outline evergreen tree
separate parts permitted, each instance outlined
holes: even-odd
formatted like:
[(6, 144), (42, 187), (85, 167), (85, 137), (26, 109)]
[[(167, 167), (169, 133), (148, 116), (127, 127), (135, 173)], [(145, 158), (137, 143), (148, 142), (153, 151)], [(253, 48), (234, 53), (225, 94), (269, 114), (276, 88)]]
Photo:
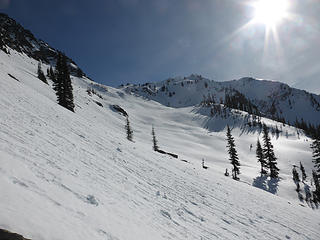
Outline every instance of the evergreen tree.
[(295, 183), (297, 187), (296, 191), (299, 192), (300, 190), (300, 178), (298, 173), (296, 169), (296, 166), (294, 166), (292, 172), (293, 176), (293, 180)]
[(301, 162), (300, 163), (300, 168), (302, 176), (302, 182), (304, 182), (305, 181), (307, 176), (305, 170), (305, 169)]
[(58, 103), (62, 106), (73, 112), (74, 112), (73, 94), (72, 90), (73, 90), (68, 67), (67, 63), (67, 59), (65, 55), (59, 52), (56, 67), (56, 78), (54, 84), (54, 89), (56, 93), (58, 99)]
[(80, 78), (84, 76), (84, 74), (82, 70), (78, 67), (76, 71), (76, 76)]
[(152, 131), (153, 145), (153, 149), (154, 151), (158, 151), (159, 149), (157, 144), (157, 140), (155, 134), (154, 127), (152, 127)]
[(318, 179), (320, 176), (320, 141), (319, 139), (315, 139), (311, 145), (311, 147), (313, 151), (313, 162), (315, 165), (314, 164), (316, 175), (317, 173)]
[(263, 168), (267, 167), (267, 163), (265, 159), (263, 154), (263, 150), (260, 143), (259, 138), (257, 142), (256, 152), (256, 156), (261, 165), (261, 174), (265, 174), (267, 173), (265, 169)]
[(233, 179), (237, 180), (240, 179), (236, 176), (239, 174), (240, 174), (240, 164), (238, 156), (236, 149), (235, 142), (230, 129), (228, 125), (227, 128), (227, 139), (228, 143), (227, 146), (229, 155), (229, 159), (233, 167), (232, 171), (233, 177)]
[(271, 140), (269, 136), (269, 132), (267, 127), (264, 123), (263, 128), (263, 142), (264, 140), (263, 147), (263, 154), (265, 159), (267, 163), (267, 166), (270, 170), (270, 177), (275, 178), (277, 178), (279, 173), (279, 169), (277, 166), (277, 158), (276, 158), (273, 150), (273, 146), (271, 142)]
[(39, 60), (38, 67), (38, 71), (37, 69), (38, 77), (42, 82), (43, 82), (47, 84), (48, 84), (44, 73), (41, 68), (41, 63)]
[(52, 81), (55, 82), (55, 73), (51, 65), (49, 71), (49, 76)]
[(126, 126), (125, 126), (127, 137), (128, 140), (131, 141), (133, 140), (133, 131), (132, 131), (130, 126), (129, 117), (127, 117), (126, 120)]
[(316, 202), (320, 202), (320, 185), (319, 178), (316, 172), (313, 169), (312, 173), (314, 182), (316, 189), (313, 193), (315, 203)]

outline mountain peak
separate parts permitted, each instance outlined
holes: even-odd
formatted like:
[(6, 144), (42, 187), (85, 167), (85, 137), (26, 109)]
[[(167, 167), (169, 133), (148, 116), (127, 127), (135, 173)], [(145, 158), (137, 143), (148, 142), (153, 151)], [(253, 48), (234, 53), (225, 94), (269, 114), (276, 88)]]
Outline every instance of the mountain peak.
[[(50, 46), (49, 44), (42, 40), (38, 39), (33, 35), (31, 31), (26, 29), (6, 14), (0, 13), (0, 49), (10, 55), (10, 49), (19, 52), (17, 53), (25, 54), (29, 57), (47, 64), (55, 65), (58, 54), (59, 51)], [(71, 74), (81, 77), (86, 75), (83, 72), (72, 59), (68, 57), (67, 58)]]

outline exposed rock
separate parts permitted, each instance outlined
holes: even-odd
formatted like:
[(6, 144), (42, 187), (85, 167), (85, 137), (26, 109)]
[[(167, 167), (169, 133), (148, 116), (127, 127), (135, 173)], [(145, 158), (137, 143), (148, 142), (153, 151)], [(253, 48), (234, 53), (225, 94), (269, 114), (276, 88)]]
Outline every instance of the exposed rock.
[(0, 240), (30, 240), (23, 237), (23, 236), (16, 233), (12, 233), (6, 230), (2, 229), (0, 229)]

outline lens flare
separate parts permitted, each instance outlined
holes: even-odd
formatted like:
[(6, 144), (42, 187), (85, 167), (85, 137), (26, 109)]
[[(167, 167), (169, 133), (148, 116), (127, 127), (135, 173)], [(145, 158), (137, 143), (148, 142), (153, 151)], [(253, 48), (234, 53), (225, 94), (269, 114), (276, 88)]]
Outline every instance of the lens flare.
[(288, 6), (289, 8), (288, 0), (260, 0), (253, 4), (255, 5), (254, 6), (255, 12), (254, 16), (254, 20), (256, 23), (260, 23), (264, 24), (269, 27), (275, 26), (276, 25), (282, 21), (283, 19), (287, 17), (288, 13)]

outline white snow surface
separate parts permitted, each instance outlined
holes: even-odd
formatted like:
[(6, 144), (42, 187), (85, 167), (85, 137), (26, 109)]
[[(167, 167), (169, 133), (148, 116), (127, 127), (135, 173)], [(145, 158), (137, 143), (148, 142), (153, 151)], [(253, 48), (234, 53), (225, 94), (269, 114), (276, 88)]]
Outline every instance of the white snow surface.
[[(298, 139), (296, 128), (283, 126), (283, 133), (277, 138), (272, 138), (280, 170), (280, 182), (260, 177), (258, 164), (255, 157), (254, 148), (250, 151), (249, 144), (255, 145), (259, 131), (244, 131), (237, 124), (243, 113), (235, 113), (229, 120), (211, 119), (203, 110), (192, 107), (171, 108), (127, 93), (123, 90), (103, 86), (86, 79), (72, 78), (75, 98), (75, 114), (56, 104), (56, 97), (51, 85), (46, 85), (36, 78), (37, 61), (12, 51), (10, 56), (0, 51), (0, 227), (23, 235), (28, 238), (49, 240), (58, 239), (78, 240), (83, 239), (237, 239), (320, 239), (320, 212), (303, 200), (299, 201), (291, 175), (292, 164), (304, 163), (308, 176), (306, 186), (310, 185), (311, 161), (310, 140), (300, 132)], [(234, 124), (233, 131), (241, 163), (241, 181), (235, 181), (223, 175), (225, 169), (230, 167), (226, 150), (225, 123)], [(128, 112), (134, 138), (133, 142), (127, 141), (124, 128), (126, 118), (110, 108), (113, 103), (119, 105)], [(152, 151), (151, 126), (154, 125), (160, 148), (179, 155), (178, 159)], [(103, 98), (88, 95), (86, 91), (88, 87), (96, 90)], [(205, 171), (201, 166), (202, 157), (209, 168)], [(264, 119), (267, 124), (274, 125), (278, 123)], [(104, 107), (98, 106), (94, 101), (100, 102)], [(15, 77), (18, 81), (10, 77), (8, 73)], [(210, 131), (217, 126), (218, 131)]]

